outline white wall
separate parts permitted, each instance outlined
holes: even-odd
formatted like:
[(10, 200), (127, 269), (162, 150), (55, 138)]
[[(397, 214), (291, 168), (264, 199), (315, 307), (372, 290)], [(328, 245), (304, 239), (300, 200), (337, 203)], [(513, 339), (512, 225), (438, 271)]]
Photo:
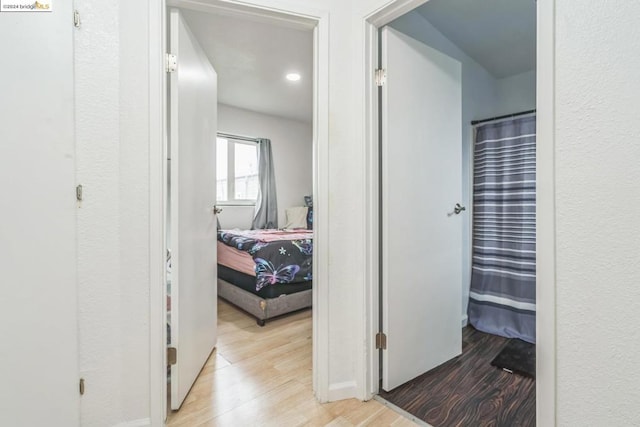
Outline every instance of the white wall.
[(143, 426), (149, 416), (148, 397), (152, 388), (149, 383), (150, 367), (147, 359), (150, 349), (148, 336), (150, 332), (148, 318), (139, 313), (148, 313), (150, 290), (148, 285), (150, 276), (149, 249), (150, 198), (147, 183), (140, 180), (141, 174), (149, 175), (150, 142), (149, 133), (149, 87), (139, 83), (148, 81), (148, 72), (139, 67), (140, 58), (139, 54), (148, 44), (146, 37), (133, 37), (132, 32), (148, 31), (148, 24), (138, 17), (148, 9), (143, 4), (121, 3), (119, 11), (119, 36), (120, 71), (119, 88), (120, 97), (119, 136), (120, 140), (118, 164), (119, 174), (119, 243), (120, 275), (117, 284), (120, 288), (120, 342), (122, 354), (120, 370), (122, 385), (126, 391), (120, 395), (123, 420), (138, 420)]
[[(77, 180), (84, 186), (84, 200), (77, 216), (78, 232), (78, 279), (80, 374), (85, 380), (89, 393), (81, 399), (81, 425), (104, 425), (117, 423), (124, 412), (120, 398), (126, 387), (123, 383), (121, 327), (123, 318), (136, 322), (136, 317), (121, 312), (120, 259), (120, 197), (119, 193), (120, 105), (119, 7), (89, 1), (83, 8), (83, 31), (75, 31), (76, 125)], [(142, 241), (146, 235), (136, 233)]]
[(503, 78), (496, 81), (497, 87), (496, 115), (501, 115), (531, 110), (536, 108), (536, 70), (531, 70), (520, 74)]
[(640, 213), (640, 166), (640, 148), (638, 126), (640, 115), (640, 37), (637, 21), (640, 11), (640, 2), (609, 3), (592, 0), (583, 3), (556, 1), (556, 129), (555, 152), (556, 217), (557, 425), (608, 426), (625, 426), (640, 425), (640, 367), (636, 358), (640, 348), (640, 332), (636, 325), (640, 316), (640, 227), (636, 224)]
[(126, 7), (97, 1), (88, 1), (81, 4), (82, 28), (75, 31), (76, 127), (77, 179), (84, 187), (84, 200), (77, 214), (78, 240), (78, 266), (80, 374), (86, 380), (86, 393), (81, 399), (81, 422), (82, 426), (115, 425), (124, 421), (145, 419), (149, 417), (149, 136), (148, 86), (140, 83), (148, 80), (147, 65), (140, 54), (147, 49), (146, 4), (126, 2)]
[(253, 219), (255, 211), (255, 206), (232, 206), (220, 205), (223, 211), (217, 215), (222, 229), (232, 229), (236, 228), (241, 229), (250, 229)]
[[(219, 104), (218, 117), (218, 127), (220, 132), (271, 139), (278, 201), (278, 217), (279, 227), (283, 227), (286, 223), (285, 209), (294, 206), (304, 206), (304, 195), (312, 195), (312, 131), (311, 124), (241, 109), (223, 104)], [(225, 206), (219, 217), (222, 228), (250, 228), (255, 207)]]
[[(587, 5), (557, 1), (556, 96), (557, 278), (557, 387), (558, 423), (562, 425), (638, 425), (640, 421), (637, 409), (639, 371), (634, 360), (640, 341), (633, 326), (638, 316), (640, 266), (637, 259), (640, 229), (628, 225), (640, 212), (637, 185), (639, 179), (636, 113), (640, 111), (637, 72), (640, 67), (640, 49), (634, 17), (640, 16), (640, 4), (627, 2), (616, 5), (590, 0)], [(78, 179), (87, 185), (87, 199), (78, 218), (81, 370), (87, 379), (88, 392), (82, 399), (82, 425), (110, 425), (149, 417), (151, 393), (146, 365), (151, 357), (148, 341), (151, 302), (145, 296), (151, 285), (149, 271), (149, 227), (145, 219), (149, 213), (149, 157), (144, 155), (154, 141), (149, 141), (147, 82), (148, 2), (126, 2), (110, 3), (88, 0), (82, 2), (83, 26), (76, 39)], [(330, 114), (328, 173), (329, 271), (329, 388), (331, 397), (366, 397), (365, 382), (365, 250), (353, 242), (365, 242), (365, 213), (364, 74), (362, 17), (385, 5), (388, 0), (307, 0), (307, 4), (330, 12), (329, 110)], [(252, 0), (256, 3), (279, 8), (301, 4), (292, 0)], [(126, 111), (136, 115), (130, 120), (123, 115)]]

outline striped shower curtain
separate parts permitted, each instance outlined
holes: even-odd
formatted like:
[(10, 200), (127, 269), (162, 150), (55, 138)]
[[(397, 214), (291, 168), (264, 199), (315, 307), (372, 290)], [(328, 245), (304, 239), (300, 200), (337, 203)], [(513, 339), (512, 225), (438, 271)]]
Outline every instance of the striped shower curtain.
[(515, 337), (535, 344), (536, 231), (535, 207), (536, 177), (536, 117), (530, 116), (477, 126), (474, 148), (473, 245), (472, 275), (468, 313), (470, 323), (478, 330), (511, 338)]

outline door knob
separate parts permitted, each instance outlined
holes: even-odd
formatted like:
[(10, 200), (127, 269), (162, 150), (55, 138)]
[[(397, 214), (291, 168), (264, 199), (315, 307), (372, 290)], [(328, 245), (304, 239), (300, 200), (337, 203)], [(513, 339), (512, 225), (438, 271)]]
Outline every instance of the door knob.
[(213, 214), (215, 214), (216, 215), (221, 213), (223, 209), (216, 206), (215, 205), (212, 209)]
[(466, 210), (466, 208), (458, 203), (457, 202), (454, 208), (454, 213), (456, 214), (460, 214), (461, 212)]

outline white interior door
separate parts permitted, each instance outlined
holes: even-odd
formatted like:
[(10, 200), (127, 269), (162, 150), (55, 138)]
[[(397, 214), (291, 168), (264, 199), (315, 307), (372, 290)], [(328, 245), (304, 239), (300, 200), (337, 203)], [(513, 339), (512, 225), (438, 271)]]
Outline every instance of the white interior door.
[(461, 66), (459, 62), (393, 29), (386, 27), (382, 29), (382, 65), (387, 75), (382, 94), (382, 307), (383, 332), (387, 335), (387, 349), (383, 351), (383, 389), (388, 391), (460, 354), (461, 350), (461, 215), (452, 214), (454, 207), (461, 199)]
[(215, 166), (217, 119), (217, 74), (185, 23), (178, 10), (172, 9), (169, 14), (170, 52), (177, 56), (178, 64), (177, 71), (170, 74), (169, 106), (170, 116), (169, 126), (171, 167), (170, 193), (172, 269), (171, 298), (171, 346), (177, 348), (177, 364), (171, 367), (171, 408), (178, 410), (217, 342), (217, 281), (216, 244), (217, 221), (213, 210), (216, 199), (216, 181)]
[(72, 2), (54, 3), (53, 11), (37, 13), (12, 13), (0, 10), (0, 50), (3, 54), (0, 83), (0, 180), (3, 184), (0, 229), (0, 269), (3, 281), (0, 303), (2, 310), (0, 325), (0, 376), (3, 382), (0, 393), (0, 424), (8, 426), (79, 426), (77, 293), (76, 272), (76, 230), (73, 47)]

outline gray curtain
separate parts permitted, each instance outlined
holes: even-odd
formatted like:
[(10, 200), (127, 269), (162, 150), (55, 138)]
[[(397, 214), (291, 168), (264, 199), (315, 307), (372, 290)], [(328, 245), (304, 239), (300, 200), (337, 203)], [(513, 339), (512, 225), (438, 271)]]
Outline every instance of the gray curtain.
[(271, 143), (270, 139), (261, 139), (258, 141), (259, 147), (259, 181), (260, 185), (254, 218), (252, 224), (252, 229), (273, 229), (278, 227), (278, 219), (277, 200), (275, 180)]
[(474, 148), (473, 245), (472, 275), (468, 313), (470, 323), (478, 330), (510, 338), (516, 337), (535, 344), (536, 227), (536, 118), (531, 116), (478, 126)]

